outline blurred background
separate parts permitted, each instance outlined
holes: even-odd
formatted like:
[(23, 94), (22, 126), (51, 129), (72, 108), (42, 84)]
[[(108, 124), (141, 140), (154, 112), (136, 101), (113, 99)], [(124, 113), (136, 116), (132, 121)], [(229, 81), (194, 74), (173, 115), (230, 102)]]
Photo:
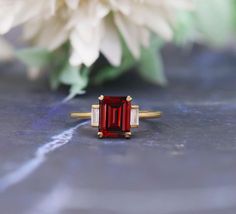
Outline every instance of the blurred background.
[[(133, 52), (132, 48), (125, 36), (122, 45), (122, 58), (120, 64), (114, 65), (112, 61), (108, 62), (109, 58), (105, 59), (106, 54), (101, 55), (96, 62), (88, 66), (85, 61), (85, 66), (81, 65), (73, 67), (69, 58), (71, 45), (73, 49), (73, 41), (66, 42), (56, 49), (51, 49), (50, 44), (46, 44), (46, 40), (50, 40), (55, 30), (55, 35), (63, 34), (62, 30), (55, 25), (47, 26), (46, 23), (42, 26), (37, 26), (36, 21), (30, 21), (23, 26), (23, 33), (21, 28), (14, 29), (0, 39), (1, 50), (0, 51), (0, 58), (3, 62), (12, 60), (20, 62), (27, 67), (25, 70), (30, 79), (34, 80), (43, 76), (48, 75), (48, 84), (53, 91), (62, 86), (68, 85), (69, 92), (68, 99), (85, 92), (88, 85), (96, 86), (115, 79), (134, 68), (138, 71), (134, 74), (139, 76), (149, 83), (159, 85), (164, 87), (168, 85), (168, 80), (162, 60), (168, 60), (167, 57), (163, 59), (162, 49), (170, 45), (181, 48), (186, 55), (190, 55), (195, 46), (202, 46), (216, 52), (227, 50), (235, 53), (235, 31), (236, 27), (235, 0), (228, 0), (224, 1), (218, 0), (196, 1), (180, 0), (179, 2), (169, 3), (164, 2), (162, 6), (157, 6), (157, 10), (162, 9), (160, 16), (162, 19), (156, 21), (157, 34), (149, 35), (151, 40), (149, 45), (141, 48), (141, 55), (137, 58)], [(115, 46), (111, 42), (108, 46), (110, 50), (117, 51)], [(30, 34), (34, 35), (34, 30), (38, 34), (29, 40)], [(2, 17), (6, 17), (6, 14), (2, 13)], [(15, 13), (16, 17), (21, 15)], [(51, 26), (51, 30), (46, 28)], [(120, 34), (125, 34), (122, 30)]]

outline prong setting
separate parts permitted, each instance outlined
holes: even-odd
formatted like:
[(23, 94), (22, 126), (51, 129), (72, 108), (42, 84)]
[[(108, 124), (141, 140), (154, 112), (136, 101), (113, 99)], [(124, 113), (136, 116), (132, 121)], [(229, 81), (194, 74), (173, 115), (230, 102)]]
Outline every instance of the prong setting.
[(130, 133), (132, 132), (126, 132), (124, 136), (125, 136), (126, 139), (130, 139), (132, 134)]
[(132, 100), (132, 97), (131, 96), (127, 96), (126, 100), (129, 102), (133, 101)]
[(97, 98), (101, 101), (104, 100), (104, 95), (101, 95)]
[(98, 134), (97, 132), (98, 138), (102, 139), (103, 137), (103, 133), (102, 132), (98, 132)]

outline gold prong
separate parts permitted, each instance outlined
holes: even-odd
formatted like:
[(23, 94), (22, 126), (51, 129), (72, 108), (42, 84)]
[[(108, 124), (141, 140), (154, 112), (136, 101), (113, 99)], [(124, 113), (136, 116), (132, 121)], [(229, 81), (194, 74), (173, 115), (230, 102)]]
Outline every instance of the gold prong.
[(133, 101), (132, 100), (132, 97), (131, 96), (127, 96), (126, 100), (129, 102)]
[(100, 139), (103, 138), (103, 133), (102, 132), (98, 132), (97, 134)]
[(124, 136), (125, 136), (126, 139), (130, 139), (132, 134), (130, 133), (132, 132), (126, 132)]
[(104, 95), (101, 95), (97, 98), (101, 101), (104, 99)]

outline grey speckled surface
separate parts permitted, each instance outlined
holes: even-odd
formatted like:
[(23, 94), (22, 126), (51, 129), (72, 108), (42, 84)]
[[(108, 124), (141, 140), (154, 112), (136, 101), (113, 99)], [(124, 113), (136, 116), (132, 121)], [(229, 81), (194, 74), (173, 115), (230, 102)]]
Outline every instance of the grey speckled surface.
[[(109, 83), (102, 87), (90, 88), (88, 94), (63, 104), (59, 103), (65, 96), (65, 91), (54, 93), (49, 92), (45, 82), (29, 83), (21, 72), (15, 75), (15, 71), (23, 71), (19, 64), (0, 65), (0, 176), (0, 213), (15, 214), (23, 213), (68, 214), (76, 213), (85, 214), (157, 214), (236, 214), (236, 56), (229, 52), (214, 53), (208, 50), (197, 49), (190, 55), (171, 48), (164, 51), (167, 74), (169, 78), (169, 87), (164, 89), (145, 83), (134, 73), (129, 73), (115, 83)], [(130, 140), (96, 140), (96, 129), (91, 128), (87, 123), (79, 125), (68, 118), (68, 111), (86, 111), (96, 100), (99, 94), (114, 95), (132, 95), (135, 103), (140, 105), (143, 109), (160, 110), (164, 112), (164, 117), (159, 120), (143, 121), (140, 128), (133, 131), (134, 137)]]

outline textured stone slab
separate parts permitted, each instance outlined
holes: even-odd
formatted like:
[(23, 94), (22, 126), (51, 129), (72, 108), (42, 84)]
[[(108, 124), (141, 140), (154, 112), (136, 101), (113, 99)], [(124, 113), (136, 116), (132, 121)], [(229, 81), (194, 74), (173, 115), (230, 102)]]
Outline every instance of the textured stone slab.
[[(118, 213), (138, 213), (209, 214), (231, 214), (236, 212), (236, 125), (235, 121), (236, 115), (236, 74), (235, 70), (236, 64), (235, 56), (231, 53), (216, 53), (206, 50), (197, 50), (189, 57), (175, 49), (167, 49), (164, 53), (168, 62), (166, 66), (169, 83), (169, 88), (160, 88), (143, 82), (135, 72), (127, 74), (115, 83), (109, 83), (102, 87), (90, 88), (87, 94), (64, 104), (60, 103), (66, 95), (65, 90), (54, 93), (50, 92), (45, 81), (28, 83), (22, 72), (18, 72), (23, 70), (18, 64), (8, 65), (0, 65), (0, 178), (0, 207), (1, 213), (67, 213), (95, 214)], [(80, 124), (76, 121), (69, 119), (68, 115), (69, 111), (87, 111), (100, 94), (131, 95), (134, 99), (134, 104), (138, 104), (142, 110), (160, 110), (164, 112), (162, 119), (140, 121), (140, 129), (133, 129), (133, 138), (129, 140), (122, 139), (116, 140), (97, 140), (97, 129), (91, 128), (89, 122)]]

